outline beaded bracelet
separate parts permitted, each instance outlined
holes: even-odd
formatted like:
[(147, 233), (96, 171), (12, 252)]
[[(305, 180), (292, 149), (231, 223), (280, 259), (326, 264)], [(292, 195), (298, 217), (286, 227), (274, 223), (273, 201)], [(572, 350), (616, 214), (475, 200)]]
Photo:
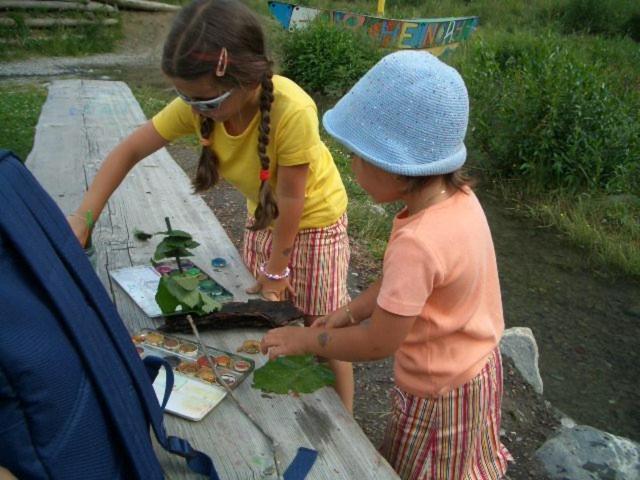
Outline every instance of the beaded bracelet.
[(287, 266), (285, 269), (282, 274), (272, 274), (267, 272), (266, 269), (266, 261), (259, 266), (259, 272), (265, 276), (267, 278), (271, 280), (280, 280), (284, 279), (288, 277), (290, 273), (290, 268)]

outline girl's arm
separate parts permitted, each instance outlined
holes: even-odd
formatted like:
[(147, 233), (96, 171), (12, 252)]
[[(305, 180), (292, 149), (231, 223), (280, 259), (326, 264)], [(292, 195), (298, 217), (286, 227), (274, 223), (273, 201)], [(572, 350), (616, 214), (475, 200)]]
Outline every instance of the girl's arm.
[(286, 355), (295, 355), (312, 354), (332, 359), (352, 362), (378, 360), (389, 356), (396, 351), (409, 332), (416, 318), (396, 315), (386, 311), (376, 306), (371, 317), (371, 321), (361, 323), (355, 326), (337, 329), (315, 328), (285, 327), (271, 330), (262, 338), (261, 347), (263, 353), (268, 353), (271, 359)]
[(378, 279), (359, 295), (348, 304), (325, 316), (317, 319), (311, 326), (316, 327), (339, 328), (361, 323), (371, 317), (376, 306), (376, 301), (381, 285), (381, 279)]
[(86, 224), (86, 213), (90, 211), (93, 218), (97, 220), (106, 203), (112, 194), (130, 170), (141, 160), (164, 146), (168, 143), (157, 131), (150, 120), (132, 133), (111, 151), (101, 166), (77, 210), (69, 216), (68, 220), (74, 232), (83, 246), (87, 242), (89, 230)]
[[(276, 193), (279, 214), (274, 223), (273, 236), (271, 255), (265, 267), (267, 272), (273, 274), (281, 274), (288, 266), (293, 245), (298, 229), (304, 206), (305, 192), (309, 165), (305, 164), (294, 166), (278, 166)], [(288, 279), (278, 280), (270, 280), (263, 275), (259, 275), (257, 285), (250, 289), (248, 293), (255, 293), (262, 291), (264, 297), (271, 300), (278, 300), (285, 289), (290, 289)]]

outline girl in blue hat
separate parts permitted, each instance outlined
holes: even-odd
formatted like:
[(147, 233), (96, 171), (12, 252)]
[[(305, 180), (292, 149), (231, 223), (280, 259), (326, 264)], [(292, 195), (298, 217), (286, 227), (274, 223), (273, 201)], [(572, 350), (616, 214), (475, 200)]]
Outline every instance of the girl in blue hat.
[(377, 203), (403, 201), (406, 207), (396, 216), (384, 258), (382, 277), (347, 305), (316, 321), (312, 329), (286, 327), (272, 330), (262, 339), (262, 350), (271, 357), (309, 353), (346, 361), (371, 361), (394, 355), (394, 386), (392, 390), (392, 410), (381, 451), (403, 479), (503, 479), (511, 456), (499, 440), (503, 373), (498, 346), (504, 327), (496, 260), (491, 235), (484, 212), (461, 170), (466, 158), (465, 139), (469, 108), (467, 90), (458, 72), (426, 52), (406, 51), (388, 55), (369, 71), (322, 119), (326, 130), (352, 153), (352, 167), (358, 183)]
[[(348, 301), (347, 276), (350, 251), (347, 233), (346, 192), (331, 154), (320, 138), (316, 104), (294, 81), (272, 73), (272, 62), (267, 55), (263, 30), (255, 14), (238, 0), (196, 0), (183, 8), (176, 18), (164, 46), (162, 69), (175, 88), (177, 98), (127, 138), (108, 155), (78, 209), (68, 220), (82, 244), (87, 240), (86, 214), (89, 210), (97, 218), (112, 193), (131, 169), (144, 158), (179, 137), (195, 134), (199, 137), (202, 148), (193, 187), (197, 193), (212, 187), (222, 177), (242, 192), (247, 199), (249, 218), (244, 238), (243, 259), (258, 281), (248, 293), (259, 293), (269, 300), (291, 299), (310, 321), (337, 309)], [(335, 362), (331, 365), (338, 375), (337, 391), (350, 412), (353, 399), (353, 379), (351, 365)]]

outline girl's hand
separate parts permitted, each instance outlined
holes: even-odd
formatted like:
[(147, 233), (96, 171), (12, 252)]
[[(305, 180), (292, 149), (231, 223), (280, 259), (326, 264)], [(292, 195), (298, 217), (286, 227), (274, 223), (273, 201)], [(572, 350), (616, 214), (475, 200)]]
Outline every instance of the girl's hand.
[(311, 327), (340, 328), (355, 325), (351, 320), (351, 316), (346, 312), (346, 307), (342, 307), (337, 310), (325, 316), (316, 319), (311, 325)]
[(261, 350), (263, 354), (268, 354), (270, 360), (276, 359), (280, 356), (291, 355), (303, 355), (309, 353), (308, 342), (311, 337), (309, 329), (302, 327), (295, 327), (289, 326), (270, 330), (266, 333), (261, 342)]
[(67, 220), (73, 232), (83, 248), (85, 247), (89, 237), (90, 233), (86, 220), (83, 216), (75, 213), (67, 216)]
[(252, 287), (248, 288), (245, 292), (252, 294), (261, 293), (264, 299), (271, 301), (276, 301), (283, 300), (286, 290), (293, 297), (295, 293), (287, 278), (279, 280), (272, 280), (268, 278), (263, 274), (260, 274), (257, 279), (257, 283)]

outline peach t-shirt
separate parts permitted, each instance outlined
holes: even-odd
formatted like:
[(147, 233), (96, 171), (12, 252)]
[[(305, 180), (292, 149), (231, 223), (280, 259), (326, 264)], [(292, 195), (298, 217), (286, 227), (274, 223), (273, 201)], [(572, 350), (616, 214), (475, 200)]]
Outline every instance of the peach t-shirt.
[(499, 342), (504, 328), (504, 323), (495, 253), (488, 223), (478, 199), (470, 189), (465, 189), (466, 193), (458, 191), (449, 198), (409, 217), (404, 209), (396, 218), (384, 258), (382, 285), (376, 302), (381, 308), (396, 315), (417, 317), (409, 333), (395, 354), (395, 382), (404, 391), (422, 397), (434, 397), (442, 395), (467, 382), (481, 371), (489, 355)]

